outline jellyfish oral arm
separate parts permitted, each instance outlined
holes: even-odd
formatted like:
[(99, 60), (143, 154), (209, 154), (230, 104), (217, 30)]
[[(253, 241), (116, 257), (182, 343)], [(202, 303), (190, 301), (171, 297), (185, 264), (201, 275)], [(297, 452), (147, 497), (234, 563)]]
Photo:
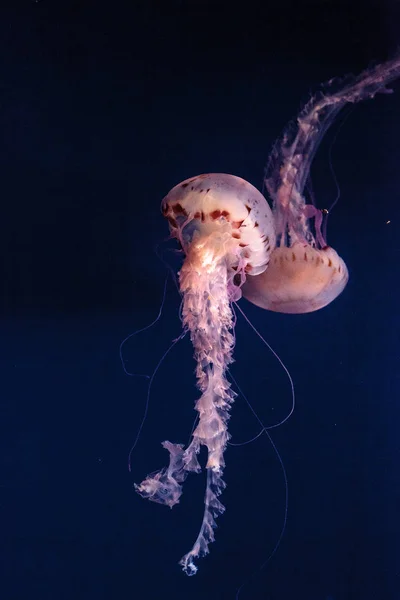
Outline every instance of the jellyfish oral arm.
[(294, 122), (289, 125), (275, 145), (269, 159), (266, 171), (266, 185), (274, 204), (274, 214), (279, 245), (285, 245), (285, 236), (287, 229), (292, 244), (299, 241), (309, 243), (314, 241), (310, 233), (305, 237), (307, 217), (303, 214), (305, 203), (303, 192), (314, 156), (326, 132), (345, 105), (351, 103), (357, 103), (367, 99), (372, 99), (378, 93), (388, 93), (392, 91), (385, 86), (400, 76), (400, 53), (394, 59), (366, 70), (357, 76), (349, 76), (343, 79), (331, 79), (323, 88), (321, 92), (311, 97)]
[[(189, 330), (194, 350), (197, 384), (202, 394), (195, 407), (199, 414), (199, 422), (193, 434), (193, 439), (185, 454), (186, 464), (189, 465), (202, 444), (208, 448), (208, 458), (207, 467), (218, 473), (224, 468), (223, 454), (228, 440), (227, 425), (230, 405), (234, 399), (234, 395), (226, 378), (226, 369), (231, 362), (234, 345), (233, 326), (233, 314), (230, 306), (228, 272), (225, 257), (214, 260), (212, 247), (214, 234), (207, 239), (207, 247), (198, 248), (196, 242), (192, 246), (180, 273), (180, 287), (184, 297), (182, 310), (183, 324)], [(207, 262), (202, 258), (208, 256)]]
[(225, 464), (223, 455), (229, 438), (227, 426), (230, 408), (235, 396), (226, 377), (226, 370), (232, 359), (234, 345), (233, 326), (233, 315), (230, 303), (230, 285), (225, 253), (227, 249), (222, 250), (220, 237), (213, 234), (192, 243), (179, 275), (183, 301), (182, 315), (184, 326), (189, 330), (194, 350), (197, 384), (202, 393), (195, 406), (200, 419), (186, 450), (180, 445), (164, 442), (164, 447), (170, 451), (170, 466), (152, 475), (135, 488), (141, 496), (171, 507), (179, 501), (182, 485), (189, 472), (199, 472), (201, 468), (197, 459), (197, 455), (202, 445), (206, 447), (208, 452), (206, 489), (204, 514), (199, 533), (191, 550), (181, 559), (180, 563), (186, 575), (194, 575), (198, 570), (193, 560), (208, 553), (208, 544), (214, 540), (215, 519), (224, 512), (224, 507), (218, 498), (225, 486), (222, 476)]

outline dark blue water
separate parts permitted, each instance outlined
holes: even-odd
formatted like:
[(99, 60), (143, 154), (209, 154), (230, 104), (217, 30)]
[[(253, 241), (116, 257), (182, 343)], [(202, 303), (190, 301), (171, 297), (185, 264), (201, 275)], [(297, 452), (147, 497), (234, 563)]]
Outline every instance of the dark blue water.
[[(0, 465), (1, 597), (6, 600), (234, 599), (237, 588), (268, 558), (280, 534), (285, 510), (285, 487), (281, 465), (266, 435), (246, 446), (226, 450), (226, 513), (219, 518), (215, 541), (194, 578), (184, 576), (176, 563), (194, 542), (202, 517), (205, 477), (192, 475), (187, 481), (181, 503), (172, 510), (142, 500), (132, 486), (166, 463), (160, 441), (186, 442), (193, 424), (196, 394), (191, 345), (185, 338), (167, 355), (154, 380), (148, 415), (128, 473), (127, 456), (143, 416), (148, 379), (126, 376), (119, 359), (119, 344), (128, 334), (152, 321), (158, 313), (166, 272), (154, 249), (169, 233), (158, 208), (170, 187), (190, 176), (209, 171), (233, 173), (261, 188), (264, 164), (274, 139), (319, 82), (366, 66), (370, 59), (384, 60), (396, 46), (396, 11), (388, 4), (376, 9), (326, 2), (301, 10), (288, 2), (270, 10), (218, 8), (206, 2), (136, 3), (97, 4), (85, 1), (57, 6), (43, 0), (4, 14), (1, 20), (0, 120), (1, 194), (1, 374)], [(296, 316), (267, 313), (242, 300), (240, 306), (285, 362), (295, 383), (297, 406), (292, 418), (271, 434), (288, 473), (289, 499), (287, 527), (277, 554), (241, 591), (240, 600), (396, 600), (400, 597), (399, 442), (399, 194), (400, 86), (394, 84), (395, 93), (356, 107), (335, 139), (335, 128), (322, 146), (311, 173), (318, 206), (329, 206), (337, 194), (329, 163), (329, 152), (342, 195), (329, 221), (328, 238), (349, 266), (350, 282), (343, 295), (330, 306), (314, 314)], [(239, 315), (233, 374), (264, 423), (278, 423), (291, 407), (290, 385), (281, 367)], [(127, 370), (150, 375), (170, 343), (180, 335), (179, 296), (170, 280), (163, 314), (153, 329), (130, 339), (123, 348)], [(242, 397), (237, 397), (229, 426), (234, 442), (246, 441), (258, 432), (258, 426)], [(160, 254), (176, 271), (180, 260), (163, 245)]]

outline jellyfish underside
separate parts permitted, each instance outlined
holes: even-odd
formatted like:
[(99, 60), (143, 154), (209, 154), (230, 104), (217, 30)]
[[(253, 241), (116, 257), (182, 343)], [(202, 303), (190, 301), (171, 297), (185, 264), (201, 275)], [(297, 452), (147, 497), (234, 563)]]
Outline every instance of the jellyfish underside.
[(314, 206), (306, 203), (303, 194), (312, 159), (323, 135), (340, 109), (347, 103), (373, 97), (378, 91), (386, 91), (385, 84), (400, 75), (400, 60), (396, 59), (367, 71), (343, 84), (336, 93), (329, 87), (328, 92), (312, 98), (301, 113), (294, 127), (288, 129), (276, 145), (269, 160), (266, 183), (273, 205), (272, 212), (265, 198), (252, 185), (240, 178), (224, 174), (206, 174), (191, 178), (175, 186), (162, 201), (162, 212), (169, 222), (171, 233), (181, 244), (185, 257), (179, 276), (180, 290), (183, 296), (181, 317), (184, 329), (188, 331), (194, 348), (197, 384), (201, 394), (195, 405), (199, 420), (188, 445), (163, 442), (163, 446), (169, 453), (169, 465), (149, 476), (134, 488), (142, 497), (172, 507), (180, 501), (183, 485), (189, 473), (197, 473), (202, 470), (197, 457), (202, 445), (207, 449), (207, 478), (203, 518), (198, 535), (191, 550), (181, 558), (180, 564), (187, 575), (197, 573), (196, 558), (208, 554), (210, 542), (214, 541), (215, 519), (225, 510), (219, 498), (223, 490), (224, 453), (229, 439), (228, 422), (235, 395), (226, 376), (235, 344), (232, 304), (243, 296), (260, 307), (278, 312), (295, 313), (309, 312), (326, 306), (342, 292), (348, 280), (346, 264), (327, 244), (321, 233), (322, 214)]
[(268, 269), (262, 274), (255, 277), (248, 277), (242, 288), (243, 296), (257, 306), (271, 311), (292, 314), (309, 313), (320, 309), (328, 305), (342, 292), (348, 281), (348, 274), (346, 265), (334, 249), (328, 246), (321, 249), (313, 248), (300, 242), (290, 247), (278, 247), (273, 251)]
[[(322, 234), (321, 228), (323, 215), (321, 211), (308, 204), (295, 186), (295, 181), (283, 182), (278, 190), (274, 213), (277, 244), (272, 253), (268, 269), (254, 277), (250, 272), (242, 287), (243, 296), (257, 306), (271, 311), (292, 314), (309, 313), (325, 307), (341, 294), (348, 281), (348, 272), (345, 262), (332, 247), (328, 246)], [(291, 202), (290, 197), (296, 200)]]

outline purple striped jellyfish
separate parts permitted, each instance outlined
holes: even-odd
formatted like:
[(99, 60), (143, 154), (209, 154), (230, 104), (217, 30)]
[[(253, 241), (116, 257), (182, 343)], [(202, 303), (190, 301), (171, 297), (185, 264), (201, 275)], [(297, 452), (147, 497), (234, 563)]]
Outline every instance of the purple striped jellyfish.
[(312, 203), (307, 203), (304, 193), (305, 186), (309, 177), (312, 160), (325, 134), (343, 107), (347, 104), (373, 98), (378, 93), (392, 93), (385, 85), (400, 76), (400, 57), (366, 70), (356, 77), (348, 76), (342, 79), (333, 79), (323, 86), (321, 91), (310, 99), (298, 116), (285, 130), (274, 146), (267, 164), (265, 183), (272, 202), (277, 242), (267, 270), (256, 277), (248, 277), (242, 288), (243, 297), (260, 307), (272, 311), (284, 313), (308, 313), (327, 306), (342, 292), (348, 281), (348, 271), (346, 265), (334, 249), (327, 244), (323, 219), (329, 211), (317, 209)]
[(274, 223), (271, 210), (264, 196), (248, 182), (236, 176), (224, 174), (206, 174), (191, 178), (174, 187), (163, 200), (162, 211), (169, 222), (171, 234), (179, 240), (186, 256), (179, 274), (180, 289), (183, 296), (182, 313), (183, 326), (189, 331), (197, 364), (196, 370), (197, 384), (201, 394), (195, 405), (199, 419), (188, 448), (167, 441), (162, 443), (170, 455), (169, 466), (148, 476), (135, 490), (142, 496), (171, 507), (178, 503), (182, 492), (182, 485), (189, 472), (198, 473), (201, 469), (197, 456), (202, 445), (207, 448), (208, 458), (206, 466), (207, 474), (204, 514), (200, 530), (192, 548), (180, 561), (185, 573), (192, 576), (197, 570), (193, 559), (208, 553), (208, 544), (214, 540), (215, 518), (225, 510), (218, 498), (225, 486), (223, 479), (224, 453), (229, 437), (227, 425), (231, 406), (235, 395), (226, 376), (227, 367), (232, 361), (234, 342), (232, 303), (241, 298), (241, 287), (248, 273), (260, 274), (267, 268), (275, 242)]

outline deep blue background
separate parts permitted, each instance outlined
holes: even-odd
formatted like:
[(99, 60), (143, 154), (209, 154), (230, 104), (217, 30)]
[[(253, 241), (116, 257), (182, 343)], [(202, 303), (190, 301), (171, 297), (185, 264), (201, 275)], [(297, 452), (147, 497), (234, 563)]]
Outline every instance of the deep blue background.
[[(148, 417), (128, 474), (127, 456), (143, 414), (147, 381), (125, 375), (119, 360), (119, 344), (126, 335), (150, 322), (158, 312), (166, 270), (153, 250), (169, 233), (158, 207), (164, 194), (179, 181), (206, 171), (238, 174), (260, 188), (265, 161), (275, 138), (321, 81), (365, 68), (371, 60), (385, 60), (397, 49), (400, 17), (396, 2), (285, 1), (240, 4), (194, 0), (114, 2), (53, 2), (42, 0), (0, 8), (0, 243), (1, 247), (0, 594), (3, 600), (234, 599), (236, 589), (267, 558), (279, 535), (284, 509), (284, 484), (279, 462), (265, 435), (249, 446), (227, 450), (226, 489), (221, 499), (228, 509), (218, 523), (217, 540), (194, 579), (182, 575), (176, 562), (191, 547), (200, 525), (204, 488), (202, 476), (188, 478), (181, 504), (172, 511), (139, 498), (131, 487), (166, 462), (161, 440), (185, 442), (191, 428), (196, 391), (189, 340), (182, 341), (167, 357), (155, 378)], [(276, 557), (241, 591), (240, 600), (398, 600), (400, 596), (399, 353), (400, 83), (392, 94), (355, 107), (336, 137), (337, 127), (330, 131), (313, 165), (313, 184), (319, 207), (329, 206), (337, 192), (329, 164), (329, 151), (342, 196), (329, 221), (329, 241), (347, 261), (351, 282), (336, 303), (312, 315), (290, 316), (264, 312), (243, 301), (241, 306), (288, 366), (296, 386), (297, 408), (289, 422), (273, 433), (289, 479), (289, 512), (286, 532)], [(280, 366), (240, 317), (233, 372), (262, 419), (269, 424), (279, 421), (290, 408), (290, 388)], [(130, 339), (123, 351), (129, 370), (149, 374), (179, 331), (179, 295), (170, 283), (163, 317), (151, 331)], [(251, 438), (259, 428), (240, 397), (233, 407), (230, 428), (234, 442)], [(163, 251), (164, 258), (178, 268), (173, 254)]]

